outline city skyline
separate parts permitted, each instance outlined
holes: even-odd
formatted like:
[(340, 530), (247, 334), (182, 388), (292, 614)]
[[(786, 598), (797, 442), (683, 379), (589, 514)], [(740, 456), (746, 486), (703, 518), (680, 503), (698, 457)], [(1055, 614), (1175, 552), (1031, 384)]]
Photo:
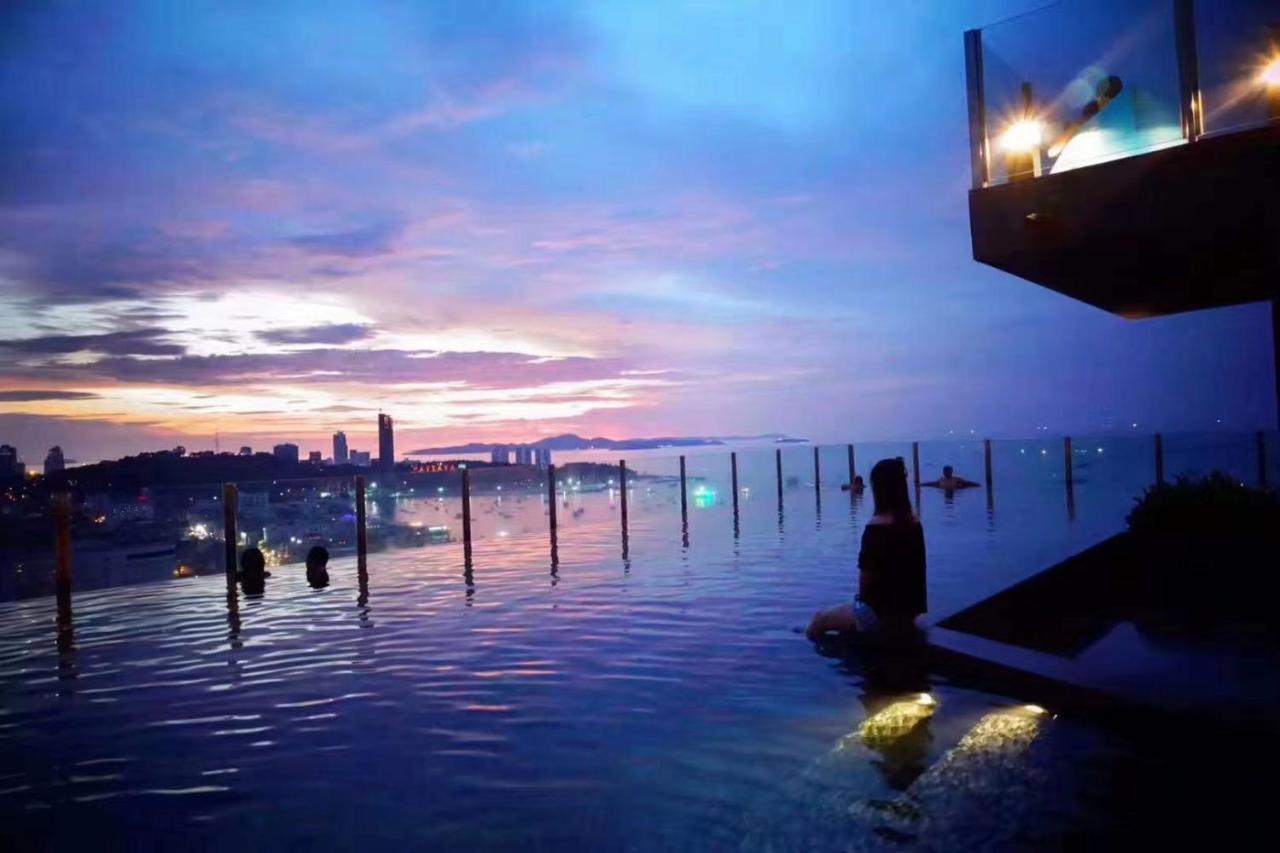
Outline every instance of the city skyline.
[(1256, 428), (1275, 425), (1269, 314), (1257, 304), (1141, 322), (1124, 321), (973, 263), (963, 193), (969, 182), (963, 82), (957, 74), (955, 32), (1040, 6), (1039, 0), (975, 0), (938, 9), (861, 4), (751, 5), (750, 14), (689, 4), (505, 4), (492, 10), (434, 4), (421, 9), (339, 4), (323, 18), (287, 3), (268, 10), (193, 2), (172, 13), (142, 3), (6, 8), (0, 119), (0, 197), (0, 437), (34, 467), (55, 444), (80, 463), (177, 445), (269, 448), (284, 441), (327, 454), (334, 431), (347, 431), (352, 446), (377, 453), (376, 413), (394, 416), (402, 448), (487, 440), (514, 443), (567, 432), (615, 437), (780, 432), (828, 441), (1129, 429)]

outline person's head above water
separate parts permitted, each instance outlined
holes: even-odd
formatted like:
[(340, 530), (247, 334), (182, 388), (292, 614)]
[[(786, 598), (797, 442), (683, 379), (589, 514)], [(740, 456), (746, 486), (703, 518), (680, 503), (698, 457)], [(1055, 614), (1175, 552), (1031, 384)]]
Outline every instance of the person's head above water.
[(879, 461), (872, 469), (870, 477), (874, 503), (875, 514), (891, 516), (896, 522), (907, 521), (913, 517), (907, 485), (906, 466), (901, 457)]
[(942, 468), (943, 477), (949, 479), (953, 477), (953, 470), (954, 472), (953, 466), (947, 465)]
[(255, 547), (251, 547), (242, 553), (240, 560), (240, 568), (241, 574), (248, 575), (260, 575), (264, 573), (265, 567), (265, 559), (261, 551)]
[(321, 545), (316, 545), (311, 548), (308, 553), (306, 559), (306, 565), (307, 569), (326, 569), (329, 558), (329, 553), (325, 547)]

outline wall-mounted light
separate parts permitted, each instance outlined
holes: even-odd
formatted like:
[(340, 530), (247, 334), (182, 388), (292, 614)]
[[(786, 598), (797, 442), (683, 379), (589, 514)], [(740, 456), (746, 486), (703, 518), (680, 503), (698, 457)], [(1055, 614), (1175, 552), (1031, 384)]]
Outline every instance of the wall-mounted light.
[(1267, 105), (1268, 118), (1272, 120), (1280, 120), (1280, 54), (1274, 54), (1263, 66), (1257, 78), (1258, 84), (1264, 88)]
[(1270, 89), (1280, 89), (1280, 55), (1271, 58), (1262, 68), (1257, 79), (1259, 84), (1264, 87)]
[(1029, 117), (1012, 122), (1000, 136), (1000, 144), (1003, 150), (1013, 153), (1029, 153), (1039, 148), (1042, 144), (1043, 130), (1043, 122)]
[(1009, 181), (1019, 181), (1039, 176), (1041, 172), (1041, 150), (1043, 142), (1044, 126), (1042, 121), (1033, 117), (1026, 117), (1013, 120), (999, 136), (999, 144), (1005, 153), (1006, 174)]

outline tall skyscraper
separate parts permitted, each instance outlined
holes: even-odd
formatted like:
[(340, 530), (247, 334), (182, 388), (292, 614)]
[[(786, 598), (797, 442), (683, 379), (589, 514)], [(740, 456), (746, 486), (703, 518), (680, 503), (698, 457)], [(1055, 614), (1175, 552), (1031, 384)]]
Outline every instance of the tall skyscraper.
[(333, 461), (335, 465), (347, 464), (349, 460), (349, 454), (346, 436), (343, 431), (338, 431), (333, 434)]
[(379, 452), (378, 464), (379, 470), (390, 471), (394, 470), (395, 460), (393, 428), (392, 418), (388, 415), (380, 413), (378, 417)]
[(8, 444), (0, 445), (0, 478), (11, 477), (18, 476), (18, 465), (16, 448)]
[(519, 445), (515, 447), (515, 464), (527, 466), (532, 464), (533, 454), (533, 448), (527, 445)]
[(299, 462), (299, 449), (296, 444), (288, 443), (284, 443), (273, 446), (273, 453), (277, 460), (281, 462), (295, 464)]
[(47, 476), (61, 472), (65, 469), (65, 462), (63, 452), (61, 446), (55, 445), (49, 450), (44, 462), (44, 474)]
[(509, 458), (508, 448), (503, 445), (496, 445), (491, 451), (491, 463), (504, 465), (508, 464)]

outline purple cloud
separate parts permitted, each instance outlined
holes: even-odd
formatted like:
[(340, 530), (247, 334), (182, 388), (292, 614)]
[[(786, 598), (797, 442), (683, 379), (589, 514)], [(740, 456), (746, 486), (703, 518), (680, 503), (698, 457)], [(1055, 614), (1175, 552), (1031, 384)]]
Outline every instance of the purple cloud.
[(89, 392), (47, 389), (25, 389), (21, 390), (0, 391), (0, 402), (24, 402), (97, 399), (99, 395)]
[(308, 253), (319, 255), (334, 255), (348, 257), (364, 257), (386, 253), (392, 250), (395, 241), (403, 231), (403, 222), (385, 222), (350, 230), (316, 233), (291, 238), (290, 243)]
[(163, 341), (166, 330), (157, 328), (135, 330), (86, 335), (54, 335), (12, 340), (0, 343), (0, 350), (23, 355), (59, 355), (86, 352), (102, 353), (111, 356), (177, 356), (186, 352), (182, 346)]
[(347, 324), (334, 324), (296, 329), (286, 329), (258, 332), (258, 337), (269, 343), (289, 345), (316, 344), (338, 345), (365, 339), (372, 335), (372, 328), (366, 325), (351, 323)]

